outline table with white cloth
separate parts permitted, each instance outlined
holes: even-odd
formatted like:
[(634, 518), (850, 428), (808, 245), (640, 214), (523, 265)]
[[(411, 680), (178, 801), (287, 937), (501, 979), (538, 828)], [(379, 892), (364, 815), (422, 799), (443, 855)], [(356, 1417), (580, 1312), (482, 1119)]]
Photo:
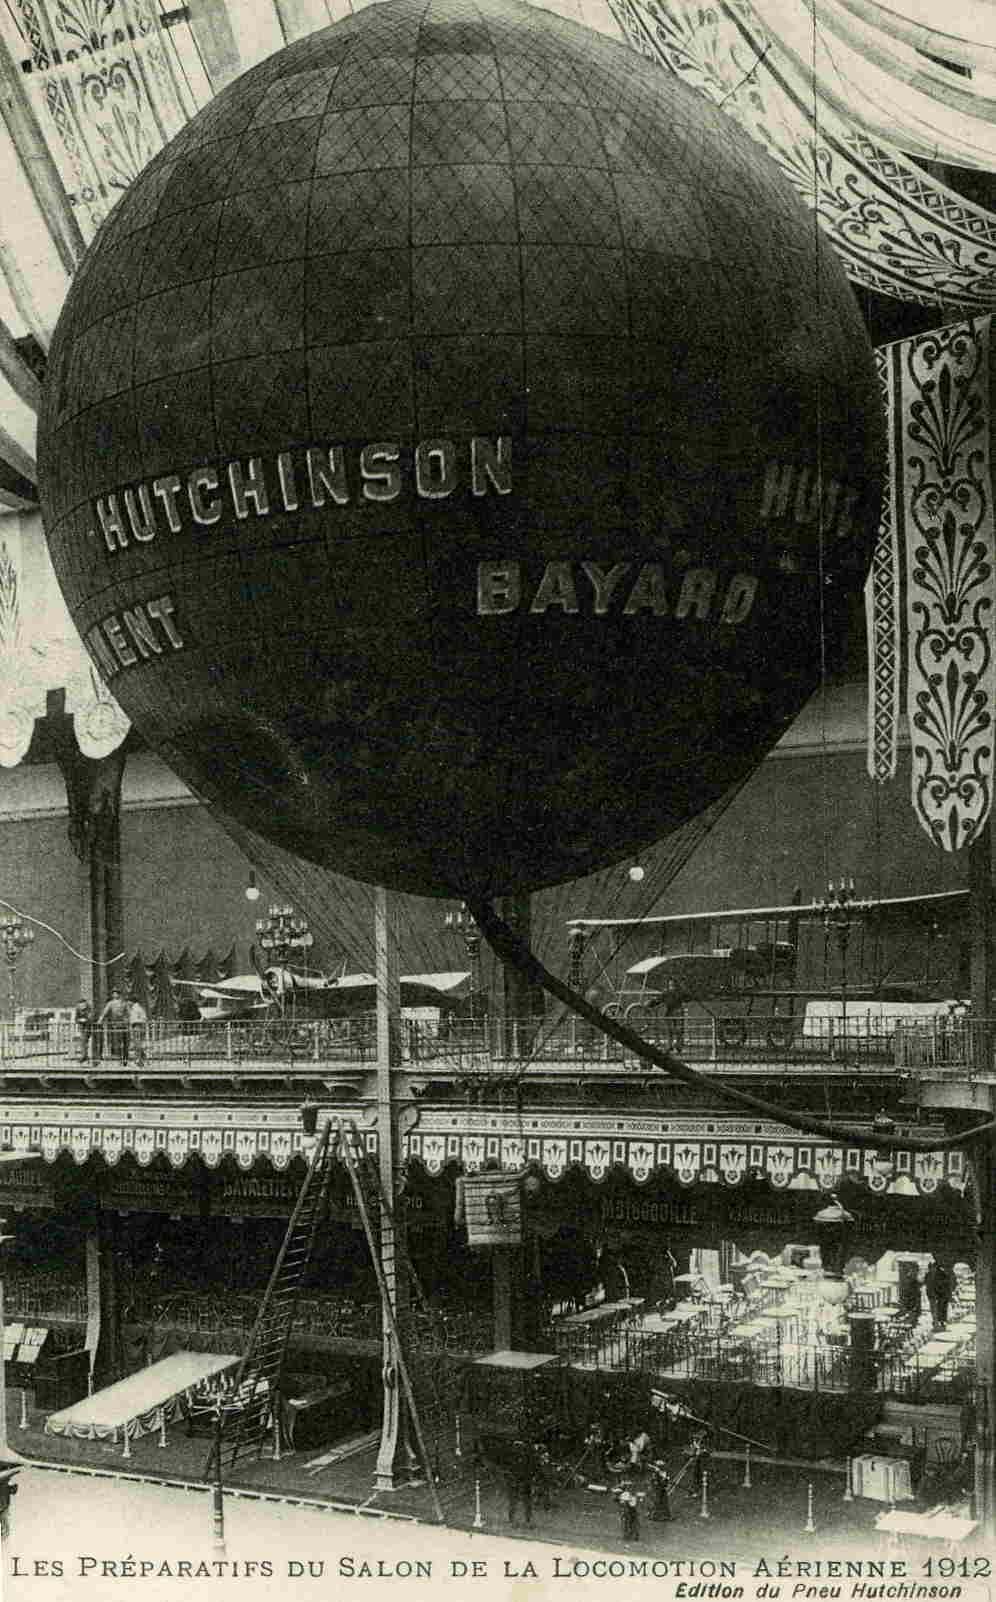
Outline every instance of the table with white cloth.
[(643, 1298), (629, 1298), (614, 1302), (604, 1302), (580, 1312), (566, 1315), (558, 1321), (559, 1327), (568, 1328), (584, 1328), (617, 1322), (639, 1311), (643, 1304)]
[(130, 1440), (160, 1428), (180, 1415), (184, 1402), (237, 1366), (240, 1359), (236, 1355), (205, 1352), (179, 1351), (49, 1416), (44, 1425), (47, 1434), (78, 1438), (117, 1441), (120, 1432), (127, 1454)]
[(942, 1334), (933, 1336), (916, 1351), (915, 1359), (920, 1372), (929, 1372), (943, 1365), (954, 1353), (961, 1343), (957, 1337)]
[(892, 1535), (907, 1535), (926, 1539), (941, 1540), (954, 1544), (963, 1542), (980, 1528), (978, 1522), (943, 1505), (922, 1513), (900, 1512), (894, 1509), (876, 1516), (874, 1528)]

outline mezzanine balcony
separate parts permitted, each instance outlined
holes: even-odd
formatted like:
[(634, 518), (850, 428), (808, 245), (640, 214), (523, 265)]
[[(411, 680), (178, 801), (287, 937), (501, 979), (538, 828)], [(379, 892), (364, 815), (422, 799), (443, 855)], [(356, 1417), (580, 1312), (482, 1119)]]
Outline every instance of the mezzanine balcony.
[[(213, 1021), (151, 1020), (140, 1037), (131, 1035), (124, 1061), (120, 1041), (109, 1038), (82, 1060), (79, 1039), (68, 1024), (56, 1023), (34, 1036), (0, 1024), (0, 1082), (7, 1094), (39, 1090), (64, 1096), (78, 1092), (165, 1094), (209, 1088), (218, 1079), (235, 1088), (274, 1083), (295, 1094), (302, 1084), (359, 1090), (376, 1065), (376, 1022), (371, 1012), (337, 1020), (273, 1019)], [(706, 1072), (746, 1080), (775, 1076), (786, 1080), (929, 1077), (957, 1080), (984, 1075), (982, 1042), (990, 1038), (983, 1027), (957, 1014), (919, 1022), (856, 1008), (845, 1017), (710, 1015), (675, 1019), (653, 1012), (628, 1015), (627, 1022), (642, 1038)], [(572, 1015), (555, 1021), (456, 1018), (438, 1026), (406, 1022), (399, 1045), (398, 1067), (408, 1075), (434, 1082), (486, 1081), (508, 1077), (564, 1083), (618, 1081), (657, 1072), (647, 1062)]]

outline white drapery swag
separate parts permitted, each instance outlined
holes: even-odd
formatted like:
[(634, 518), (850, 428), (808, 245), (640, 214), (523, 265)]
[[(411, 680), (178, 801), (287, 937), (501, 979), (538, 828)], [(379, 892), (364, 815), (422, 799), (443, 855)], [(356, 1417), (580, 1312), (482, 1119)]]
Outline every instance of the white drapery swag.
[(936, 0), (832, 0), (836, 10), (846, 11), (866, 22), (882, 36), (898, 40), (922, 53), (984, 73), (996, 73), (996, 20), (992, 0), (961, 0), (948, 10), (939, 6)]
[[(751, 0), (752, 9), (776, 48), (779, 61), (800, 90), (808, 84), (810, 101), (815, 80), (821, 116), (825, 109), (877, 141), (921, 158), (988, 170), (996, 166), (996, 108), (992, 87), (983, 80), (968, 78), (924, 56), (916, 48), (895, 39), (836, 0)], [(990, 71), (996, 70), (996, 53), (991, 52)], [(990, 25), (996, 38), (996, 11)]]
[[(707, 7), (690, 0), (611, 0), (615, 15), (630, 44), (708, 96), (769, 151), (817, 217), (853, 280), (885, 294), (938, 308), (939, 319), (996, 308), (996, 216), (962, 198), (922, 170), (896, 147), (878, 142), (823, 98), (820, 85), (814, 100), (812, 70), (781, 45), (779, 37), (764, 23), (753, 0), (716, 0)], [(758, 0), (779, 17), (783, 0)]]
[(15, 767), (27, 755), (36, 719), (45, 716), (49, 691), (65, 690), (65, 712), (72, 714), (78, 747), (87, 756), (98, 758), (118, 748), (131, 724), (95, 670), (69, 616), (48, 556), (39, 513), (4, 516), (0, 521), (0, 767)]

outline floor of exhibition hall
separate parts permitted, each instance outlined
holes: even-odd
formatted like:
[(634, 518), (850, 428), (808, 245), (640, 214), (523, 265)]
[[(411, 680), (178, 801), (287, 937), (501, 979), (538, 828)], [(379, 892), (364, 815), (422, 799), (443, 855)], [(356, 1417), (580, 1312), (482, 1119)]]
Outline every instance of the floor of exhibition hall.
[[(609, 1488), (589, 1489), (582, 1483), (554, 1490), (548, 1507), (537, 1497), (531, 1526), (509, 1520), (504, 1479), (485, 1465), (477, 1478), (466, 1456), (439, 1463), (436, 1490), (446, 1524), (455, 1529), (485, 1531), (613, 1552), (712, 1557), (719, 1553), (745, 1559), (810, 1543), (817, 1533), (821, 1553), (860, 1547), (864, 1553), (893, 1550), (897, 1538), (876, 1527), (876, 1520), (889, 1513), (889, 1504), (859, 1496), (847, 1500), (844, 1463), (773, 1462), (752, 1457), (748, 1474), (743, 1457), (717, 1452), (711, 1462), (705, 1508), (700, 1494), (686, 1489), (688, 1478), (672, 1493), (672, 1521), (658, 1522), (649, 1517), (653, 1496), (649, 1476), (637, 1476), (630, 1482), (638, 1496), (638, 1540), (622, 1538), (619, 1509)], [(232, 1496), (259, 1496), (432, 1523), (438, 1520), (431, 1485), (418, 1479), (387, 1492), (373, 1490), (378, 1439), (371, 1433), (342, 1443), (332, 1451), (308, 1449), (242, 1460), (226, 1474), (225, 1491)], [(169, 1425), (165, 1438), (156, 1430), (130, 1440), (127, 1458), (120, 1442), (64, 1438), (44, 1433), (45, 1414), (31, 1409), (22, 1412), (20, 1392), (8, 1392), (11, 1446), (30, 1461), (84, 1474), (202, 1486), (209, 1442), (188, 1436), (182, 1420)], [(936, 1509), (942, 1487), (928, 1467), (916, 1501), (899, 1504), (902, 1512)], [(912, 1539), (912, 1544), (931, 1551), (937, 1543)], [(211, 1517), (206, 1501), (202, 1517)]]

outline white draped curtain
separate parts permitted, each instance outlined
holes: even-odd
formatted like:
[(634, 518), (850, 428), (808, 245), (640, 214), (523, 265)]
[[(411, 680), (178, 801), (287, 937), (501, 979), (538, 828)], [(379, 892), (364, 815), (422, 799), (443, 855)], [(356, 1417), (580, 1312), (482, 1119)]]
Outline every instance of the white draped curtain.
[[(852, 280), (905, 301), (937, 307), (939, 323), (958, 314), (996, 308), (996, 214), (967, 201), (923, 170), (902, 148), (894, 127), (890, 143), (865, 130), (862, 117), (877, 128), (881, 119), (863, 90), (843, 83), (838, 63), (845, 58), (821, 23), (823, 0), (816, 0), (816, 19), (809, 0), (717, 0), (705, 7), (696, 0), (610, 0), (630, 44), (712, 99), (769, 152), (814, 212)], [(967, 119), (974, 139), (987, 141), (996, 168), (996, 124), (983, 130), (981, 116)], [(934, 122), (917, 149), (937, 157), (941, 143)], [(861, 60), (854, 52), (847, 59), (856, 74)]]
[(977, 83), (925, 58), (915, 47), (894, 38), (834, 0), (750, 0), (754, 12), (775, 47), (782, 68), (798, 90), (812, 100), (815, 85), (818, 114), (827, 111), (884, 144), (897, 146), (909, 155), (986, 170), (996, 167), (996, 102)]
[(35, 719), (45, 716), (49, 691), (65, 690), (65, 710), (73, 716), (77, 741), (83, 754), (99, 758), (119, 746), (130, 724), (93, 667), (67, 611), (47, 551), (39, 513), (11, 514), (0, 519), (0, 767), (14, 767), (25, 757), (33, 735)]

